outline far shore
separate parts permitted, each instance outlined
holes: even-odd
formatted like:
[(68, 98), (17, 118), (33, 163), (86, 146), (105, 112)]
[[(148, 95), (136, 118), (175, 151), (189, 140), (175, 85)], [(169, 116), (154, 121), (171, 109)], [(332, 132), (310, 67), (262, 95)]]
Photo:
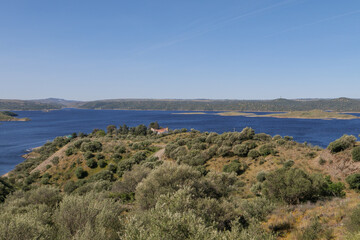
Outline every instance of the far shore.
[(352, 115), (345, 113), (334, 112), (330, 112), (319, 110), (313, 110), (309, 111), (304, 111), (282, 112), (263, 112), (270, 114), (259, 115), (254, 112), (232, 111), (217, 112), (215, 113), (194, 112), (174, 113), (172, 114), (182, 114), (186, 115), (199, 114), (204, 114), (224, 116), (232, 116), (255, 117), (264, 117), (281, 118), (304, 119), (308, 119), (331, 120), (335, 119), (340, 120), (345, 120), (360, 119), (358, 116)]

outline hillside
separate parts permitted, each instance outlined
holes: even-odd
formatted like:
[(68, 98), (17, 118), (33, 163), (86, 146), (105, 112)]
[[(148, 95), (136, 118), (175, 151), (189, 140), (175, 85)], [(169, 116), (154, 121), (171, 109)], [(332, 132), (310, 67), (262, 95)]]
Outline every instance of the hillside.
[(341, 98), (333, 99), (297, 99), (293, 100), (287, 99), (263, 100), (215, 100), (203, 99), (195, 100), (173, 99), (119, 99), (109, 100), (87, 101), (76, 101), (52, 98), (47, 99), (31, 100), (12, 100), (0, 99), (0, 110), (48, 110), (66, 108), (97, 109), (110, 109), (133, 110), (158, 110), (181, 111), (246, 111), (279, 112), (320, 110), (324, 111), (345, 112), (360, 112), (360, 99)]
[(16, 100), (0, 99), (0, 110), (47, 110), (60, 109), (64, 106), (60, 104), (46, 103), (42, 103), (35, 100)]
[(25, 239), (60, 239), (262, 239), (354, 239), (349, 237), (359, 232), (360, 208), (358, 204), (359, 193), (355, 190), (360, 188), (360, 147), (356, 147), (356, 137), (345, 136), (329, 145), (328, 150), (294, 142), (291, 137), (271, 136), (263, 133), (257, 134), (249, 127), (240, 132), (230, 132), (221, 134), (183, 130), (175, 130), (159, 136), (143, 125), (129, 128), (125, 125), (118, 128), (109, 125), (106, 132), (97, 128), (90, 134), (73, 134), (71, 138), (60, 137), (27, 155), (25, 161), (0, 180), (0, 239), (13, 239), (11, 234), (17, 234)]
[(28, 121), (31, 119), (27, 118), (16, 118), (17, 114), (11, 113), (13, 112), (4, 111), (0, 111), (0, 121)]
[(337, 112), (360, 112), (360, 100), (356, 99), (340, 98), (335, 99), (321, 99), (299, 100), (280, 99), (270, 100), (161, 100), (139, 99), (128, 99), (106, 100), (87, 102), (79, 106), (79, 108), (90, 109), (112, 109), (135, 110), (166, 110), (189, 111), (265, 111), (263, 112), (272, 111), (284, 112), (291, 111), (308, 111), (316, 109), (326, 111), (330, 110)]

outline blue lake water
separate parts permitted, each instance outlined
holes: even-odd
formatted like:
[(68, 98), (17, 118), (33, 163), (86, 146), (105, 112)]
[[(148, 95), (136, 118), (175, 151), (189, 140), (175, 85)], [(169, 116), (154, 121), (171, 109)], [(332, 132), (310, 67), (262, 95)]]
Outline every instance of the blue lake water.
[(48, 112), (34, 111), (16, 111), (20, 117), (28, 117), (33, 121), (25, 122), (4, 122), (0, 123), (0, 175), (12, 170), (17, 164), (23, 161), (22, 155), (29, 149), (43, 145), (46, 141), (51, 140), (58, 136), (62, 136), (70, 134), (74, 132), (82, 132), (89, 133), (95, 128), (100, 128), (104, 129), (111, 124), (118, 126), (125, 123), (129, 126), (135, 126), (141, 124), (147, 125), (151, 122), (158, 121), (161, 126), (173, 129), (185, 128), (189, 129), (193, 128), (202, 131), (211, 131), (221, 133), (228, 131), (240, 130), (248, 126), (254, 128), (257, 134), (263, 132), (272, 135), (293, 136), (295, 141), (302, 142), (306, 142), (323, 147), (325, 147), (332, 141), (340, 137), (344, 134), (351, 134), (357, 136), (360, 134), (360, 119), (348, 120), (317, 120), (295, 119), (259, 118), (236, 116), (196, 115), (189, 115), (171, 114), (175, 111), (139, 111), (117, 110), (92, 110), (64, 109), (62, 110)]

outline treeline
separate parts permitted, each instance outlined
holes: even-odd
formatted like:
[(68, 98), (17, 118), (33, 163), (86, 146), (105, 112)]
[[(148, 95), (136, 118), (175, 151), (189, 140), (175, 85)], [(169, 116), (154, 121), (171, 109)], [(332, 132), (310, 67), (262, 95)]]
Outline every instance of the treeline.
[(185, 111), (266, 111), (307, 111), (316, 109), (321, 110), (329, 110), (339, 112), (360, 112), (360, 100), (356, 99), (341, 98), (335, 99), (320, 99), (298, 100), (281, 99), (269, 100), (180, 100), (176, 99), (172, 100), (133, 99), (97, 100), (99, 101), (81, 102), (62, 100), (31, 100), (27, 101), (23, 100), (0, 100), (0, 110), (36, 110), (59, 109), (67, 107), (72, 107), (84, 109), (110, 109), (133, 110), (152, 110)]
[(340, 112), (360, 112), (360, 100), (344, 98), (339, 98), (337, 99), (324, 99), (302, 100), (274, 99), (276, 100), (144, 100), (125, 100), (108, 100), (87, 102), (79, 106), (80, 108), (89, 109), (112, 109), (135, 110), (166, 110), (189, 111), (219, 111), (223, 110), (234, 111), (232, 110), (241, 111), (305, 111), (317, 109), (322, 110), (330, 110)]
[(0, 110), (41, 110), (60, 109), (64, 106), (60, 104), (56, 104), (42, 103), (38, 101), (34, 100), (14, 100), (0, 99)]

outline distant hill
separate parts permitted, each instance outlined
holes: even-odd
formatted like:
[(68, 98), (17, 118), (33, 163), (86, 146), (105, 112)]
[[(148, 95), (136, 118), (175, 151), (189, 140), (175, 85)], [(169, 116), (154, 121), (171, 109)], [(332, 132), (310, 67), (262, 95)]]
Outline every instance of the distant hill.
[(68, 100), (52, 98), (47, 98), (49, 99), (29, 100), (24, 100), (0, 99), (0, 110), (52, 110), (61, 109), (67, 107), (76, 107), (78, 106), (83, 102)]
[(0, 110), (43, 110), (60, 109), (64, 106), (60, 104), (58, 104), (42, 103), (38, 101), (34, 100), (16, 100), (0, 99)]
[(116, 109), (139, 110), (169, 110), (192, 111), (235, 111), (308, 111), (316, 109), (325, 111), (329, 110), (339, 112), (360, 112), (360, 100), (356, 99), (343, 98), (331, 99), (320, 99), (292, 100), (279, 98), (281, 99), (269, 100), (162, 100), (140, 99), (127, 99), (103, 100), (87, 102), (79, 106), (80, 108), (89, 109)]
[(46, 98), (48, 99), (44, 99), (34, 100), (34, 101), (45, 104), (51, 104), (60, 105), (64, 107), (77, 107), (82, 104), (84, 103), (80, 101), (70, 100), (54, 98)]
[(317, 110), (341, 112), (360, 112), (360, 99), (341, 98), (331, 99), (285, 99), (281, 98), (272, 100), (221, 100), (199, 99), (188, 100), (184, 99), (121, 99), (105, 100), (89, 101), (85, 102), (52, 98), (47, 99), (31, 100), (12, 100), (0, 99), (0, 110), (46, 110), (66, 108), (97, 109), (111, 109), (134, 110), (162, 110), (185, 111), (273, 111), (277, 112), (298, 111), (306, 111)]

